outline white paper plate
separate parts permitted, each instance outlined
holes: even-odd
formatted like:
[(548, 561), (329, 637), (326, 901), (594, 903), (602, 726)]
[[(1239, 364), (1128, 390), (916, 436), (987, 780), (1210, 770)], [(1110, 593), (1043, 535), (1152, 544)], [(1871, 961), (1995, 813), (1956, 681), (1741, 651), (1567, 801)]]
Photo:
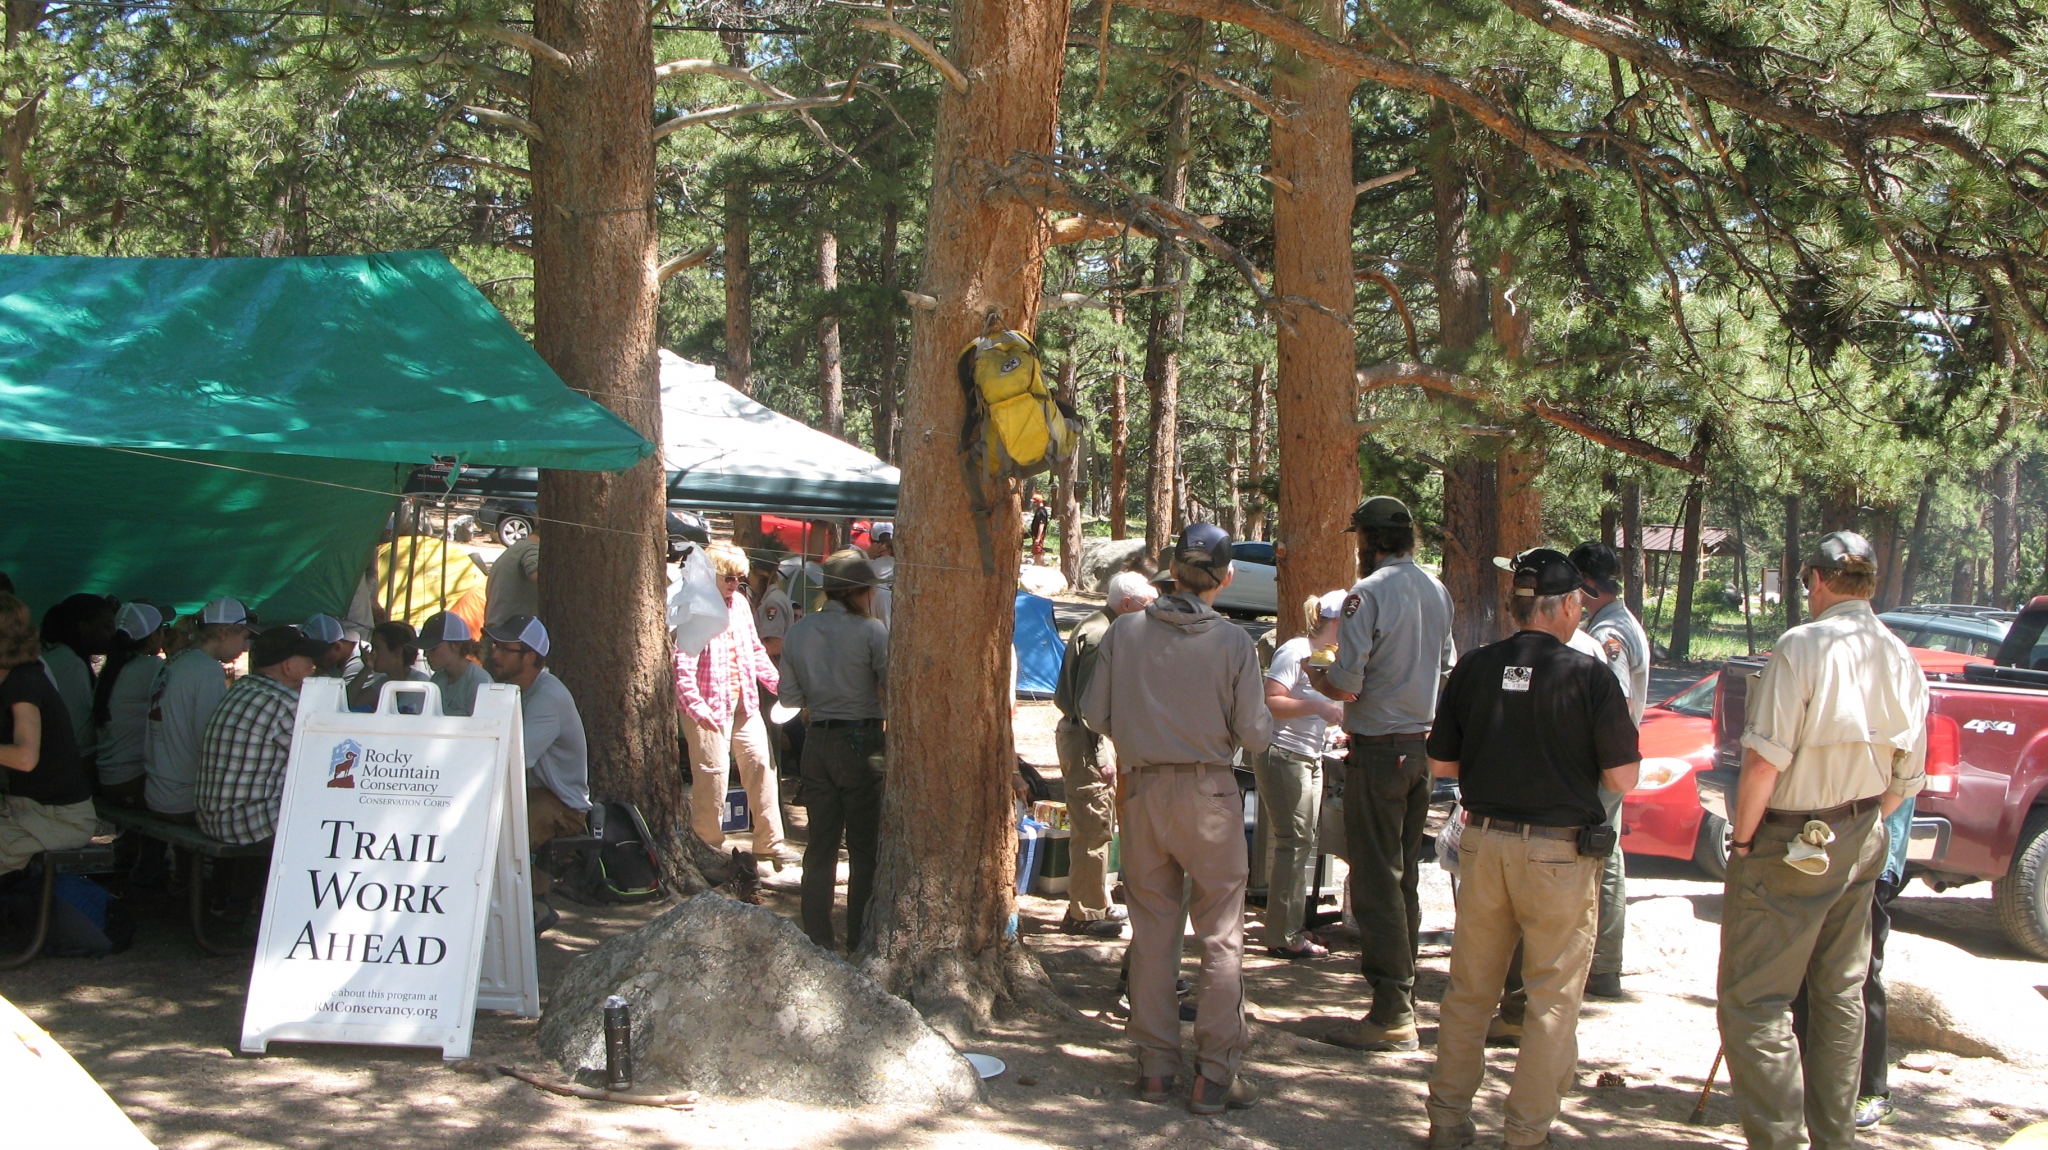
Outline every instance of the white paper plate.
[(974, 1068), (981, 1079), (988, 1079), (1000, 1075), (1006, 1071), (1006, 1064), (996, 1057), (977, 1053), (965, 1053), (964, 1056)]
[(778, 725), (785, 724), (798, 716), (801, 712), (796, 708), (789, 707), (778, 702), (771, 705), (769, 716), (770, 721)]

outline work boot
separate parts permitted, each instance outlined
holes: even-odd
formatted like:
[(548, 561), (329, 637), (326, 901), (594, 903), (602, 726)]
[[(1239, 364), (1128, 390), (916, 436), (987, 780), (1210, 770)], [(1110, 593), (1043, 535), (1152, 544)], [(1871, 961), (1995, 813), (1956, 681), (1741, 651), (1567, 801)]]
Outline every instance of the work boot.
[(1486, 1045), (1500, 1047), (1519, 1047), (1524, 1031), (1523, 1024), (1511, 1022), (1497, 1014), (1490, 1019), (1486, 1037)]
[(1429, 1150), (1462, 1150), (1473, 1143), (1477, 1136), (1476, 1124), (1469, 1117), (1454, 1126), (1440, 1126), (1432, 1124), (1429, 1131), (1427, 1143)]
[(1349, 1049), (1373, 1052), (1415, 1051), (1419, 1049), (1419, 1034), (1412, 1020), (1391, 1027), (1378, 1024), (1368, 1018), (1341, 1026), (1326, 1035), (1323, 1040), (1328, 1043)]
[(1190, 1098), (1189, 1109), (1194, 1114), (1217, 1114), (1229, 1109), (1248, 1109), (1260, 1099), (1259, 1089), (1241, 1075), (1235, 1077), (1227, 1088), (1198, 1075)]
[(1122, 938), (1124, 934), (1124, 922), (1108, 917), (1090, 920), (1075, 918), (1070, 910), (1063, 919), (1060, 930), (1065, 933), (1112, 939)]
[(771, 860), (773, 868), (778, 871), (789, 868), (802, 866), (802, 854), (786, 844), (777, 846), (771, 853)]
[(1896, 1111), (1888, 1096), (1865, 1096), (1858, 1099), (1855, 1110), (1854, 1124), (1857, 1129), (1867, 1129), (1880, 1125), (1892, 1125), (1896, 1119)]
[(1164, 1103), (1170, 1100), (1176, 1092), (1177, 1086), (1176, 1076), (1169, 1075), (1154, 1077), (1141, 1077), (1133, 1086), (1134, 1097), (1141, 1101), (1151, 1103)]
[(1620, 974), (1616, 972), (1604, 973), (1597, 972), (1589, 974), (1585, 987), (1586, 996), (1607, 999), (1619, 999), (1623, 997)]

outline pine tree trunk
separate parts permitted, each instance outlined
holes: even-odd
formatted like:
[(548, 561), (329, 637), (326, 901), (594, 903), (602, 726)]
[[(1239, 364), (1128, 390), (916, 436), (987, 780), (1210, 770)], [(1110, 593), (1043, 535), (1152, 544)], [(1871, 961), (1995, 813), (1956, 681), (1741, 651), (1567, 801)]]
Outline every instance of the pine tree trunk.
[[(1059, 468), (1055, 500), (1057, 511), (1062, 574), (1069, 588), (1079, 590), (1083, 542), (1081, 504), (1079, 498), (1082, 452), (1076, 449)], [(1071, 406), (1077, 406), (1078, 393), (1076, 356), (1070, 351), (1060, 367), (1058, 397)]]
[[(630, 0), (538, 0), (534, 34), (569, 55), (569, 67), (536, 66), (530, 108), (544, 139), (532, 143), (536, 349), (566, 383), (610, 408), (652, 442), (661, 442), (656, 343), (656, 250), (650, 8)], [(664, 615), (664, 470), (658, 453), (624, 472), (542, 471), (538, 506), (545, 519), (540, 607), (553, 639), (549, 663), (575, 696), (588, 739), (591, 793), (634, 802), (647, 818), (670, 883), (683, 892), (702, 888), (687, 793), (678, 766), (678, 718)]]
[(746, 181), (734, 174), (728, 181), (725, 191), (724, 267), (726, 366), (725, 382), (744, 394), (752, 395), (751, 362), (750, 200), (750, 189)]
[(1899, 590), (1899, 603), (1910, 604), (1916, 601), (1921, 573), (1926, 566), (1927, 533), (1935, 494), (1935, 481), (1930, 475), (1923, 483), (1917, 505)]
[(1268, 414), (1270, 402), (1270, 388), (1265, 364), (1259, 361), (1252, 366), (1252, 389), (1250, 403), (1249, 463), (1252, 488), (1247, 510), (1250, 521), (1245, 537), (1257, 540), (1265, 539), (1267, 512), (1264, 481), (1268, 470)]
[(818, 321), (821, 419), (823, 430), (835, 437), (844, 438), (844, 389), (841, 341), (835, 302), (829, 297), (838, 290), (838, 246), (836, 234), (828, 230), (820, 233), (818, 247), (820, 291), (825, 295), (824, 312)]
[(1900, 573), (1898, 562), (1901, 539), (1898, 508), (1894, 506), (1877, 509), (1871, 542), (1878, 561), (1878, 591), (1873, 597), (1873, 608), (1880, 611), (1887, 610), (1896, 605), (1896, 588)]
[[(1147, 552), (1156, 556), (1172, 537), (1179, 508), (1175, 486), (1178, 458), (1179, 345), (1184, 334), (1186, 307), (1184, 292), (1177, 286), (1184, 260), (1167, 241), (1157, 243), (1151, 278), (1152, 288), (1144, 373), (1149, 398), (1148, 431), (1150, 436), (1146, 509)], [(1185, 207), (1192, 146), (1190, 140), (1193, 100), (1189, 87), (1183, 84), (1171, 100), (1160, 184), (1160, 198), (1176, 207)]]
[[(1460, 652), (1498, 640), (1502, 626), (1501, 575), (1491, 560), (1501, 553), (1499, 526), (1499, 466), (1487, 440), (1467, 437), (1443, 472), (1443, 581), (1454, 602), (1454, 637)], [(1430, 149), (1434, 220), (1437, 238), (1435, 269), (1439, 301), (1440, 345), (1447, 367), (1460, 367), (1490, 330), (1488, 287), (1483, 273), (1473, 257), (1467, 220), (1468, 176), (1451, 152), (1453, 126), (1446, 110), (1434, 114)]]
[(1499, 530), (1502, 556), (1513, 556), (1524, 550), (1544, 544), (1542, 490), (1536, 485), (1545, 465), (1547, 452), (1539, 439), (1525, 447), (1504, 444), (1499, 456), (1497, 484), (1501, 503)]
[(1600, 513), (1600, 540), (1612, 549), (1617, 546), (1617, 534), (1620, 517), (1618, 498), (1620, 490), (1619, 478), (1613, 471), (1603, 473), (1602, 480), (1603, 496)]
[(1703, 483), (1696, 479), (1689, 485), (1683, 507), (1684, 530), (1678, 574), (1677, 596), (1673, 616), (1673, 629), (1670, 650), (1672, 659), (1682, 662), (1690, 658), (1693, 596), (1699, 573), (1702, 541)]
[[(1353, 165), (1350, 100), (1355, 78), (1275, 45), (1271, 85), (1274, 98), (1292, 106), (1291, 114), (1270, 120), (1274, 215), (1274, 292), (1278, 297), (1312, 300), (1334, 315), (1296, 305), (1287, 312), (1288, 324), (1277, 327), (1276, 432), (1283, 460), (1279, 476), (1278, 573), (1278, 634), (1283, 640), (1301, 632), (1301, 614), (1291, 606), (1310, 596), (1349, 585), (1357, 578), (1356, 537), (1344, 531), (1358, 498), (1356, 352), (1353, 332), (1335, 317), (1350, 318), (1354, 308), (1354, 272), (1352, 263)], [(1346, 37), (1343, 0), (1286, 0), (1279, 9), (1331, 37)]]
[(1124, 350), (1112, 349), (1111, 406), (1108, 511), (1111, 540), (1128, 539), (1129, 469), (1128, 450), (1129, 416), (1128, 384)]
[(1795, 493), (1785, 496), (1784, 556), (1780, 579), (1781, 591), (1781, 603), (1784, 613), (1784, 622), (1787, 629), (1800, 625), (1802, 617), (1801, 598), (1803, 590), (1799, 582), (1799, 576), (1804, 557), (1801, 541), (1801, 518), (1800, 495)]
[(1990, 604), (1995, 607), (2010, 608), (2017, 571), (2015, 516), (2018, 497), (2017, 468), (2011, 457), (2000, 459), (1993, 467), (1990, 478), (1990, 531), (1992, 547), (1990, 579)]
[(1644, 617), (1644, 588), (1646, 575), (1643, 533), (1641, 482), (1632, 479), (1622, 486), (1621, 527), (1624, 545), (1621, 552), (1623, 571), (1625, 607), (1639, 620)]
[(1954, 604), (1969, 604), (1974, 594), (1974, 587), (1971, 575), (1971, 565), (1968, 559), (1959, 557), (1954, 561), (1950, 589), (1947, 601)]
[(1021, 524), (1016, 499), (993, 490), (994, 572), (985, 574), (953, 437), (917, 431), (960, 427), (964, 406), (954, 367), (961, 347), (994, 323), (1029, 332), (1036, 317), (1049, 230), (1032, 207), (983, 195), (987, 172), (1018, 153), (1053, 151), (1068, 15), (1065, 0), (962, 0), (953, 7), (952, 61), (972, 80), (965, 95), (946, 87), (939, 98), (925, 253), (918, 289), (939, 304), (914, 316), (906, 390), (901, 523), (888, 695), (890, 774), (884, 797), (879, 872), (859, 954), (870, 974), (960, 1039), (988, 1021), (998, 997), (1039, 1002), (1051, 992), (1024, 949), (1005, 941), (1014, 907), (1015, 829), (1009, 779), (1016, 772), (1007, 683)]
[(885, 206), (881, 244), (881, 277), (889, 305), (883, 316), (879, 340), (880, 377), (877, 383), (874, 438), (875, 454), (885, 461), (894, 461), (897, 437), (897, 400), (899, 344), (895, 309), (900, 215), (900, 204), (892, 198)]
[(1225, 460), (1226, 468), (1227, 502), (1223, 505), (1225, 529), (1236, 539), (1246, 538), (1243, 529), (1243, 502), (1240, 486), (1242, 479), (1242, 458), (1238, 439), (1234, 430), (1225, 431), (1226, 447)]

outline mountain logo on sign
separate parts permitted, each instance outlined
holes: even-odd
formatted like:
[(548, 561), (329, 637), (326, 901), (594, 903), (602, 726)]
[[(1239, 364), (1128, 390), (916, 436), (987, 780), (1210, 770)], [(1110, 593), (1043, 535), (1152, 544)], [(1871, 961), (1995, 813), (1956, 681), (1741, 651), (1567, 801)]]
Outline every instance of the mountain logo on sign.
[(362, 755), (362, 747), (356, 740), (344, 740), (334, 748), (330, 763), (330, 778), (325, 786), (336, 789), (355, 789), (354, 771)]

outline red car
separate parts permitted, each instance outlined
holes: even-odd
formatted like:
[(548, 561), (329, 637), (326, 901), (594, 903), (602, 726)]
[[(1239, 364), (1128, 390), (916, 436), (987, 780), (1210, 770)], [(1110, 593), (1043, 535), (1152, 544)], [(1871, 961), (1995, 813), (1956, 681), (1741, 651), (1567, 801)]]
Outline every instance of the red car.
[(1700, 809), (1694, 772), (1711, 767), (1714, 753), (1713, 702), (1718, 674), (1710, 675), (1665, 702), (1645, 709), (1639, 732), (1642, 765), (1638, 787), (1623, 798), (1621, 844), (1625, 853), (1691, 859), (1717, 878), (1725, 874), (1725, 823)]

